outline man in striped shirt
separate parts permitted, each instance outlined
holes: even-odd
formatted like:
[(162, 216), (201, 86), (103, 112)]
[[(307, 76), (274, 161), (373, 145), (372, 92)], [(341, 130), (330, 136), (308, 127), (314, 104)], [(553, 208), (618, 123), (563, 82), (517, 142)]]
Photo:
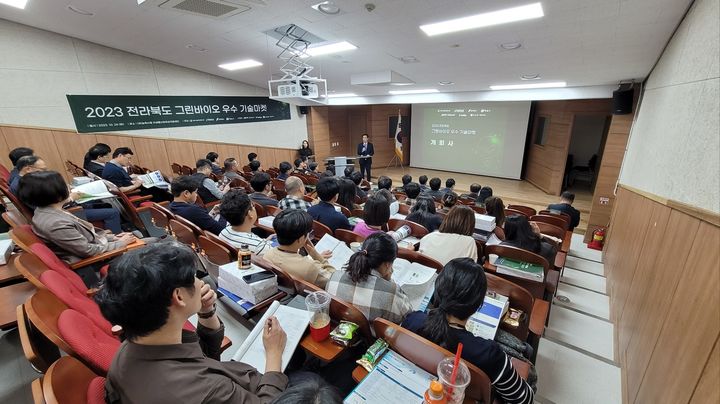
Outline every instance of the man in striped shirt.
[(220, 232), (219, 237), (239, 249), (242, 244), (247, 244), (251, 252), (262, 256), (269, 248), (268, 241), (252, 233), (251, 229), (257, 218), (257, 214), (248, 195), (242, 189), (232, 189), (224, 195), (220, 208), (221, 216), (225, 218), (230, 225)]

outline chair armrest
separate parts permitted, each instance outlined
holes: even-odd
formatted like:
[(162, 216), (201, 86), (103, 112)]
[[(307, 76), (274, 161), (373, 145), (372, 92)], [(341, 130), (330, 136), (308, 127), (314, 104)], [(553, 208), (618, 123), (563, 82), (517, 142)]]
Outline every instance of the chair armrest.
[(555, 258), (554, 267), (558, 270), (559, 270), (563, 269), (566, 261), (567, 253), (565, 252), (559, 251), (558, 253), (557, 251)]
[(140, 193), (140, 188), (136, 188), (136, 189), (130, 191), (124, 192), (125, 194), (129, 196), (131, 195), (135, 195)]
[(564, 252), (568, 252), (571, 246), (571, 244), (572, 236), (573, 232), (568, 230), (567, 232), (566, 230), (565, 236), (561, 245), (561, 246), (560, 250)]
[(346, 348), (336, 344), (329, 338), (321, 342), (317, 342), (313, 340), (309, 333), (300, 341), (300, 346), (308, 353), (326, 362), (331, 362), (337, 358)]
[(560, 276), (560, 272), (554, 269), (550, 269), (547, 274), (545, 280), (546, 291), (550, 292), (554, 296), (555, 292), (556, 292), (559, 281)]
[(543, 335), (546, 322), (549, 314), (550, 306), (550, 302), (540, 299), (534, 299), (533, 310), (530, 319), (529, 328), (531, 332), (539, 337)]
[(91, 298), (95, 296), (99, 291), (101, 289), (97, 288), (91, 288), (86, 291), (86, 296)]
[(221, 352), (223, 352), (229, 348), (231, 345), (232, 347), (232, 341), (226, 336), (222, 339), (220, 350), (221, 348)]
[(520, 377), (524, 380), (527, 380), (529, 374), (530, 368), (530, 364), (516, 358), (511, 358), (511, 361), (514, 368), (517, 372)]
[(126, 248), (122, 248), (103, 253), (92, 257), (87, 258), (83, 260), (70, 264), (70, 268), (74, 270), (96, 263), (108, 260), (120, 255), (126, 251)]
[(360, 383), (369, 373), (365, 368), (359, 365), (353, 370), (352, 375), (353, 380), (357, 383)]
[(138, 204), (143, 202), (148, 201), (152, 199), (152, 195), (146, 195), (144, 196), (137, 196), (129, 197), (130, 202), (131, 202), (134, 204)]
[(210, 203), (205, 203), (205, 207), (209, 209), (208, 210), (216, 205), (220, 204), (223, 201), (219, 200), (216, 200), (218, 201), (208, 202)]

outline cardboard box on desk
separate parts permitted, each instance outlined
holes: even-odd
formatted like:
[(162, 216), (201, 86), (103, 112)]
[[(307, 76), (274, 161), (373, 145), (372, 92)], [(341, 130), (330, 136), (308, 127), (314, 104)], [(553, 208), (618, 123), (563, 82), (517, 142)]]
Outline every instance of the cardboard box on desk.
[(256, 282), (248, 283), (243, 279), (243, 277), (268, 270), (253, 265), (251, 269), (244, 270), (238, 268), (237, 262), (231, 262), (219, 267), (218, 287), (225, 289), (243, 299), (255, 304), (269, 298), (277, 292), (278, 288), (277, 276), (273, 274), (271, 278), (264, 279)]
[(487, 215), (477, 214), (476, 212), (475, 217), (475, 229), (487, 232), (492, 232), (496, 226), (495, 217)]

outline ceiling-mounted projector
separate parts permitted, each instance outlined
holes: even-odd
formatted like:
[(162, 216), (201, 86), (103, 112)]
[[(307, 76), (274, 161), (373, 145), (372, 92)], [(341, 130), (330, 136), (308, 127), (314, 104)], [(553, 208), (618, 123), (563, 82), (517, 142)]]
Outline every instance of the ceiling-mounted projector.
[(327, 89), (326, 80), (322, 79), (307, 77), (294, 77), (268, 81), (270, 98), (299, 105), (325, 105), (327, 102)]

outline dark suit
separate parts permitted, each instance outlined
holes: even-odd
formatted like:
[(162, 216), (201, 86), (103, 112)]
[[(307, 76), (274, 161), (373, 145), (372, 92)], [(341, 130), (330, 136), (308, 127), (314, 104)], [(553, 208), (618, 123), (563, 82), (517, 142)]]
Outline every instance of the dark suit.
[[(368, 181), (371, 181), (371, 174), (372, 157), (366, 158), (359, 158), (360, 170), (361, 174), (366, 177)], [(374, 156), (374, 148), (372, 143), (368, 142), (365, 148), (363, 143), (358, 144), (357, 151), (358, 156)]]
[[(114, 184), (119, 187), (127, 187), (133, 185), (132, 179), (124, 167), (119, 166), (111, 161), (105, 164), (102, 174), (102, 178), (113, 183)], [(172, 201), (173, 197), (168, 191), (157, 187), (146, 188), (142, 186), (138, 188), (141, 195), (151, 195), (154, 202)]]
[(104, 170), (104, 166), (96, 162), (91, 161), (89, 162), (84, 167), (84, 169), (98, 176), (98, 177), (102, 177), (102, 174)]
[(196, 225), (201, 229), (209, 231), (217, 235), (227, 226), (226, 220), (222, 217), (218, 220), (213, 219), (206, 210), (199, 206), (194, 204), (190, 204), (182, 202), (176, 202), (174, 201), (170, 203), (169, 208), (171, 212), (184, 218)]
[(313, 218), (315, 220), (329, 227), (333, 232), (339, 228), (348, 230), (352, 230), (353, 226), (349, 222), (346, 216), (336, 211), (334, 206), (330, 203), (321, 201), (322, 202), (308, 208), (308, 212)]
[(563, 203), (559, 203), (557, 204), (552, 204), (548, 205), (548, 210), (554, 210), (568, 214), (571, 218), (571, 222), (569, 228), (570, 232), (574, 230), (574, 228), (578, 226), (580, 219), (580, 212), (569, 204)]

